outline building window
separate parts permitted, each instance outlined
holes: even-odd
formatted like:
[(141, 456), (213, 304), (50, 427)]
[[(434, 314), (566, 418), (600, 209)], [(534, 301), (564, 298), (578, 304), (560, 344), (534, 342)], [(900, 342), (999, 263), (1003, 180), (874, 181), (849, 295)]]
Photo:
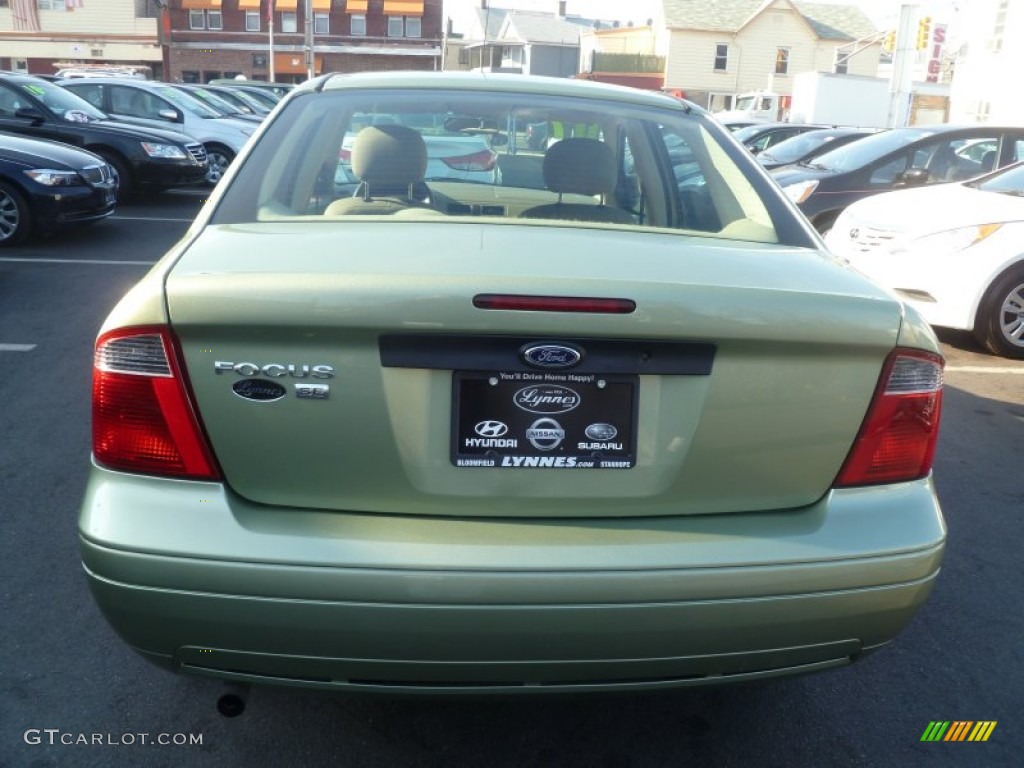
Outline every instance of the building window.
[(245, 31), (256, 32), (260, 31), (260, 11), (245, 11)]
[(714, 63), (714, 70), (723, 72), (727, 70), (728, 60), (728, 44), (717, 44), (716, 47)]
[(387, 37), (404, 37), (404, 17), (400, 16), (387, 16)]
[(405, 36), (411, 38), (417, 38), (421, 37), (421, 18), (417, 16), (410, 16), (405, 18)]
[(203, 10), (196, 10), (194, 9), (189, 11), (189, 29), (205, 29), (205, 14)]
[(293, 12), (281, 12), (281, 33), (295, 33), (297, 30), (297, 13)]
[(468, 48), (460, 47), (458, 53), (458, 61), (459, 65), (469, 66), (470, 62), (470, 52)]
[(221, 10), (206, 10), (207, 18), (207, 28), (211, 30), (223, 30), (222, 15)]
[(366, 29), (366, 16), (362, 14), (355, 14), (351, 16), (350, 23), (350, 34), (353, 36), (364, 36), (367, 34)]
[(221, 71), (203, 71), (202, 77), (204, 83), (209, 83), (216, 79), (221, 79), (222, 75)]
[(200, 83), (200, 75), (198, 71), (183, 71), (181, 76), (184, 83)]
[(1006, 19), (1008, 8), (1008, 0), (1000, 0), (998, 5), (993, 33), (990, 43), (990, 49), (997, 52), (1002, 49), (1006, 23)]
[(258, 69), (267, 69), (268, 65), (268, 54), (254, 54), (252, 58), (253, 68)]
[(789, 57), (790, 51), (788, 48), (778, 48), (777, 51), (775, 69), (775, 74), (787, 74), (788, 72)]
[(320, 35), (329, 34), (330, 28), (329, 22), (330, 18), (328, 13), (314, 13), (314, 33)]
[(835, 54), (835, 59), (833, 68), (833, 72), (839, 74), (847, 74), (850, 54), (839, 49), (836, 49)]
[(38, 9), (41, 10), (64, 11), (66, 10), (66, 0), (36, 0)]

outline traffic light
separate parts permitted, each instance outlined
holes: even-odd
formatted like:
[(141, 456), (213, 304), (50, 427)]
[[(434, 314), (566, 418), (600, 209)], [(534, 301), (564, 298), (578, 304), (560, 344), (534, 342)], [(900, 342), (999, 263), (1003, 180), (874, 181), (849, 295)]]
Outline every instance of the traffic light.
[(895, 50), (896, 32), (891, 30), (886, 33), (883, 39), (883, 44), (882, 49), (886, 52), (891, 52)]
[(929, 46), (931, 18), (927, 16), (919, 18), (916, 42), (916, 49), (921, 50), (925, 49)]

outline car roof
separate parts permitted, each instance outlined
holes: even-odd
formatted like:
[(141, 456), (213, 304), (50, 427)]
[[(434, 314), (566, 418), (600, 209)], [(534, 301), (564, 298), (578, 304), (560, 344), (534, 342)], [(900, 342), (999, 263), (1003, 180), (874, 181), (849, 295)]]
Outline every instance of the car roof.
[(518, 74), (474, 72), (400, 72), (331, 73), (305, 82), (296, 87), (292, 93), (338, 90), (350, 88), (415, 90), (429, 89), (476, 90), (495, 92), (525, 93), (565, 98), (597, 98), (665, 109), (704, 111), (695, 105), (662, 93), (592, 81)]

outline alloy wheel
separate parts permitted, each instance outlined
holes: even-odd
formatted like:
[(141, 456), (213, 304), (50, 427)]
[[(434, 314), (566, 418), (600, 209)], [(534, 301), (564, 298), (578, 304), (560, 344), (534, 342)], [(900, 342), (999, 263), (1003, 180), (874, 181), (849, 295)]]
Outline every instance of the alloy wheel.
[(20, 208), (18, 202), (12, 195), (2, 188), (0, 188), (0, 241), (5, 241), (15, 236), (22, 222)]

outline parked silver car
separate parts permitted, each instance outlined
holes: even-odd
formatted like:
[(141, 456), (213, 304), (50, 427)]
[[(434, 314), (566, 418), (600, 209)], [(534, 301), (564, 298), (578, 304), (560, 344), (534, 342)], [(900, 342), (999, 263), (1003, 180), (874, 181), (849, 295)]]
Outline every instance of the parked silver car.
[(118, 120), (159, 127), (174, 127), (201, 142), (206, 147), (209, 163), (207, 182), (215, 184), (255, 130), (256, 126), (252, 123), (224, 116), (203, 102), (167, 83), (119, 78), (75, 78), (58, 83)]

